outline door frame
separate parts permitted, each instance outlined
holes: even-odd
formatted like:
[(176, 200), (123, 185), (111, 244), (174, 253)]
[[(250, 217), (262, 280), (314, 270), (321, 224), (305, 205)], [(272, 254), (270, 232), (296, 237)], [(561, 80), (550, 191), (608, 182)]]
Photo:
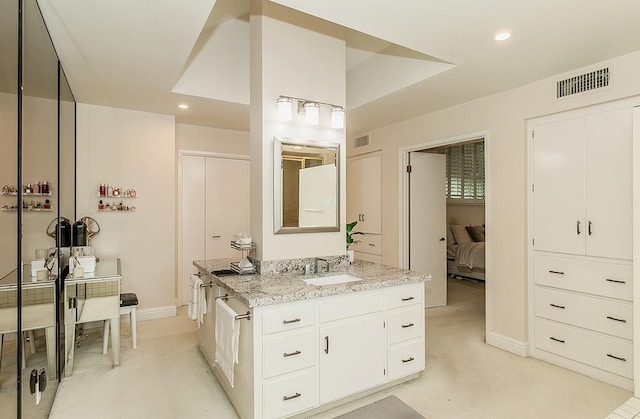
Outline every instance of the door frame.
[[(476, 139), (483, 138), (484, 142), (485, 177), (485, 225), (487, 230), (491, 230), (492, 222), (490, 193), (491, 189), (490, 182), (491, 170), (489, 154), (489, 131), (485, 130), (421, 143), (399, 148), (398, 153), (399, 204), (399, 268), (408, 269), (409, 263), (409, 176), (406, 170), (409, 160), (410, 153), (446, 145), (451, 145)], [(491, 280), (485, 280), (485, 339), (489, 340), (492, 323), (490, 306), (493, 286)], [(491, 243), (493, 239), (491, 233), (486, 241), (485, 256), (485, 278), (490, 278), (491, 269), (492, 251)]]
[(182, 261), (182, 247), (181, 245), (183, 236), (182, 223), (182, 206), (183, 192), (182, 188), (183, 172), (182, 161), (185, 156), (207, 157), (223, 159), (244, 160), (250, 160), (249, 155), (243, 155), (192, 150), (186, 149), (179, 149), (177, 153), (177, 189), (176, 212), (177, 216), (176, 225), (177, 230), (176, 239), (177, 240), (176, 247), (177, 248), (175, 266), (175, 278), (174, 285), (177, 291), (175, 294), (175, 306), (180, 307), (183, 300), (183, 296), (180, 276), (183, 268)]

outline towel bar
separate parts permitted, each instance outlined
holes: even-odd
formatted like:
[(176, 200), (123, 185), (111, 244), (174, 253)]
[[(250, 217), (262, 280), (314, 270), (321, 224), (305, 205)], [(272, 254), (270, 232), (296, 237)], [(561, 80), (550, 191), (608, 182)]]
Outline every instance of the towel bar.
[(204, 283), (200, 284), (200, 287), (212, 287), (214, 284), (213, 280), (212, 282), (206, 283)]
[(245, 314), (240, 314), (235, 316), (236, 321), (237, 320), (241, 319), (245, 319), (250, 320), (251, 318), (251, 314), (248, 310)]
[(218, 299), (222, 299), (226, 301), (227, 300), (230, 298), (234, 298), (234, 296), (229, 296), (228, 294), (224, 294), (226, 295), (220, 296), (215, 297), (216, 301)]

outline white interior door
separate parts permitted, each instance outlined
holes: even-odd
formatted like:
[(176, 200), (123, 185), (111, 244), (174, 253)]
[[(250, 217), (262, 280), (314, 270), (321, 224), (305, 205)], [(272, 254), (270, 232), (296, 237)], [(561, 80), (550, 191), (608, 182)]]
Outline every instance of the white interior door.
[(181, 160), (181, 200), (179, 204), (179, 215), (181, 222), (181, 229), (178, 261), (179, 265), (180, 305), (188, 304), (189, 297), (190, 275), (197, 271), (193, 265), (193, 260), (205, 260), (205, 231), (203, 227), (205, 216), (205, 157), (184, 155)]
[(206, 164), (206, 220), (204, 228), (206, 228), (206, 236), (205, 247), (206, 259), (214, 259), (234, 257), (240, 260), (240, 253), (230, 247), (230, 242), (234, 239), (234, 235), (243, 232), (249, 232), (250, 207), (249, 198), (250, 194), (249, 181), (250, 164), (248, 160), (216, 158), (207, 157)]
[(410, 152), (409, 159), (411, 167), (409, 193), (409, 268), (413, 270), (431, 275), (432, 279), (425, 283), (425, 307), (432, 307), (447, 305), (446, 249), (446, 156), (441, 154)]
[(337, 196), (336, 167), (333, 163), (319, 166), (302, 169), (299, 172), (299, 227), (335, 226), (337, 221), (336, 206)]

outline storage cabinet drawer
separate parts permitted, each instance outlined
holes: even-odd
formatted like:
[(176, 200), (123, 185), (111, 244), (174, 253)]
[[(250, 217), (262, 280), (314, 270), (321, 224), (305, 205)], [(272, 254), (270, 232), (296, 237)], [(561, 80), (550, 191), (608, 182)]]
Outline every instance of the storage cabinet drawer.
[(571, 292), (545, 288), (537, 286), (535, 290), (535, 312), (537, 316), (552, 320), (570, 324), (627, 339), (633, 339), (633, 307), (631, 303), (620, 301), (609, 300)]
[(356, 235), (354, 238), (357, 242), (352, 245), (351, 249), (360, 252), (378, 255), (382, 255), (382, 235), (374, 234), (366, 234), (361, 235)]
[(632, 301), (632, 266), (628, 264), (609, 263), (536, 255), (535, 260), (535, 284), (560, 288), (629, 301)]
[(379, 312), (385, 310), (385, 293), (378, 291), (371, 291), (367, 292), (362, 292), (355, 295), (337, 299), (333, 301), (319, 304), (319, 319), (320, 323), (338, 320), (351, 317)]
[(303, 333), (287, 333), (282, 336), (271, 337), (263, 339), (263, 378), (269, 378), (278, 375), (303, 369), (314, 365), (316, 355), (315, 334), (313, 328)]
[(423, 370), (425, 365), (425, 343), (423, 339), (419, 339), (390, 347), (388, 351), (388, 380), (393, 380)]
[(417, 305), (415, 308), (394, 310), (388, 314), (387, 335), (388, 343), (389, 345), (413, 339), (422, 336), (424, 332), (424, 320), (425, 312), (423, 308)]
[(262, 323), (263, 334), (267, 334), (287, 330), (291, 330), (315, 324), (315, 305), (311, 303), (306, 304), (295, 304), (290, 306), (283, 310), (264, 313)]
[(388, 309), (392, 309), (402, 307), (414, 305), (419, 305), (424, 309), (424, 283), (418, 283), (390, 288), (388, 292)]
[(616, 338), (537, 318), (535, 322), (535, 342), (537, 348), (602, 369), (627, 378), (633, 379), (633, 345), (631, 341)]
[(286, 417), (299, 412), (312, 408), (316, 406), (316, 376), (314, 370), (310, 370), (299, 373), (288, 375), (276, 380), (270, 381), (263, 385), (263, 412), (265, 418), (277, 418)]

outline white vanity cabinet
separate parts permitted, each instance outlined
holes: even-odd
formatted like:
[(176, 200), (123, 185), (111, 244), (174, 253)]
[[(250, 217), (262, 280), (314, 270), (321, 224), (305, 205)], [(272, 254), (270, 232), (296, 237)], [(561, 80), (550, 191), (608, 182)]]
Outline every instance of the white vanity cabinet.
[[(424, 369), (424, 286), (423, 282), (342, 294), (285, 303), (253, 307), (250, 322), (242, 321), (240, 339), (240, 359), (235, 368), (235, 387), (231, 387), (212, 361), (215, 374), (242, 418), (282, 418), (318, 410), (323, 406), (365, 391), (417, 377), (417, 373)], [(236, 311), (244, 308), (232, 298), (228, 301)], [(203, 327), (211, 327), (216, 322), (206, 320)]]

